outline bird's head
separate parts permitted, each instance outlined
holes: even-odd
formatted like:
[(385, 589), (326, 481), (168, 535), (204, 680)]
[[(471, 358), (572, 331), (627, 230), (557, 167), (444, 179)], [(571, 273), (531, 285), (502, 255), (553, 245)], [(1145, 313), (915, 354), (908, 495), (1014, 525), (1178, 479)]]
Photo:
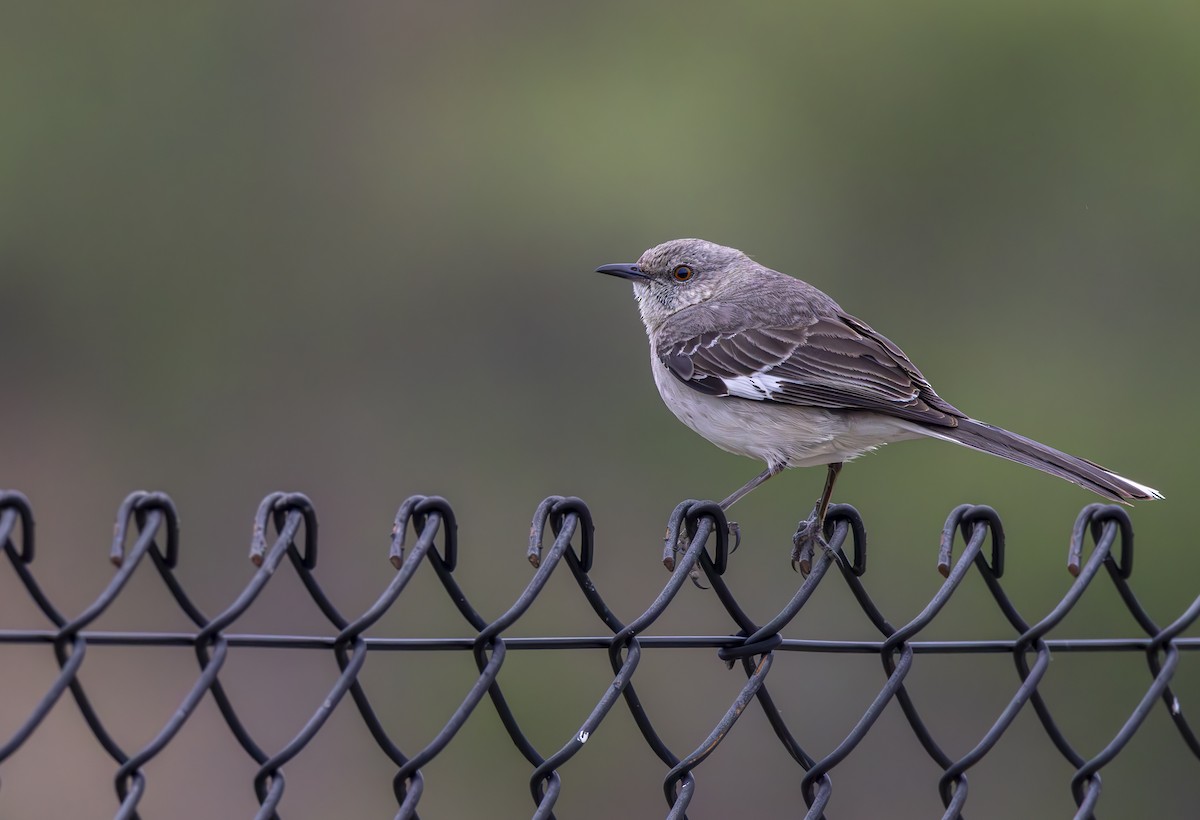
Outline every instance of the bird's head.
[(758, 267), (743, 252), (700, 239), (689, 238), (669, 241), (646, 250), (635, 264), (612, 264), (599, 267), (596, 271), (631, 280), (642, 317), (648, 329), (653, 329), (680, 310), (707, 301), (741, 285), (747, 273)]

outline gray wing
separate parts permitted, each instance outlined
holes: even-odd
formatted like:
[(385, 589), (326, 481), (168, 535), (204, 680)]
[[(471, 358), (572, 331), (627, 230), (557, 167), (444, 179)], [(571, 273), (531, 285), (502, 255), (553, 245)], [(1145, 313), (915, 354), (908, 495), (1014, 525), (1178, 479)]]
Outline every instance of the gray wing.
[(709, 395), (841, 410), (869, 410), (934, 425), (952, 427), (965, 415), (938, 396), (917, 368), (897, 346), (854, 317), (841, 314), (814, 316), (787, 327), (714, 330), (670, 343), (655, 351), (670, 372), (687, 386)]

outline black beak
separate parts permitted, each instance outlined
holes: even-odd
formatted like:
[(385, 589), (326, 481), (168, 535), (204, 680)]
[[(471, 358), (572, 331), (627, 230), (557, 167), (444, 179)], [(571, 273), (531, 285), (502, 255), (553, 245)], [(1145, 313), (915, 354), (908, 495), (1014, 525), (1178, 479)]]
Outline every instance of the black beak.
[(635, 264), (609, 264), (597, 268), (596, 272), (603, 273), (634, 281), (641, 281), (650, 280), (650, 276), (640, 271)]

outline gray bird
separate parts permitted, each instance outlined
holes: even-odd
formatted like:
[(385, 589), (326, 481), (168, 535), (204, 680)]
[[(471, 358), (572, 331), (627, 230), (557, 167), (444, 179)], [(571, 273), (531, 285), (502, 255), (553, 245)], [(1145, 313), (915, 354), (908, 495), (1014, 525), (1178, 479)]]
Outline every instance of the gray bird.
[(1071, 481), (1115, 502), (1163, 498), (1157, 490), (1130, 480), (1093, 463), (972, 418), (942, 399), (900, 348), (812, 285), (757, 264), (741, 251), (698, 239), (676, 239), (648, 249), (635, 264), (609, 264), (596, 271), (630, 280), (649, 339), (654, 380), (665, 404), (683, 423), (722, 449), (766, 462), (766, 469), (720, 503), (724, 510), (785, 468), (828, 465), (825, 487), (810, 516), (800, 523), (793, 539), (792, 563), (806, 573), (815, 547), (824, 547), (823, 526), (835, 480), (844, 462), (891, 442), (926, 437), (944, 440), (996, 455)]

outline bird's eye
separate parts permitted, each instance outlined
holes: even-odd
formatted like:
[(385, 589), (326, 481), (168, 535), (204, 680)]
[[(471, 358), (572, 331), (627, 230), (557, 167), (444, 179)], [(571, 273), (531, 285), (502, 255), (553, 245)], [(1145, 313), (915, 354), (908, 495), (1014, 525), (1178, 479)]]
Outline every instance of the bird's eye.
[(694, 274), (693, 268), (687, 265), (679, 265), (673, 269), (673, 277), (678, 281), (682, 282), (690, 280)]

